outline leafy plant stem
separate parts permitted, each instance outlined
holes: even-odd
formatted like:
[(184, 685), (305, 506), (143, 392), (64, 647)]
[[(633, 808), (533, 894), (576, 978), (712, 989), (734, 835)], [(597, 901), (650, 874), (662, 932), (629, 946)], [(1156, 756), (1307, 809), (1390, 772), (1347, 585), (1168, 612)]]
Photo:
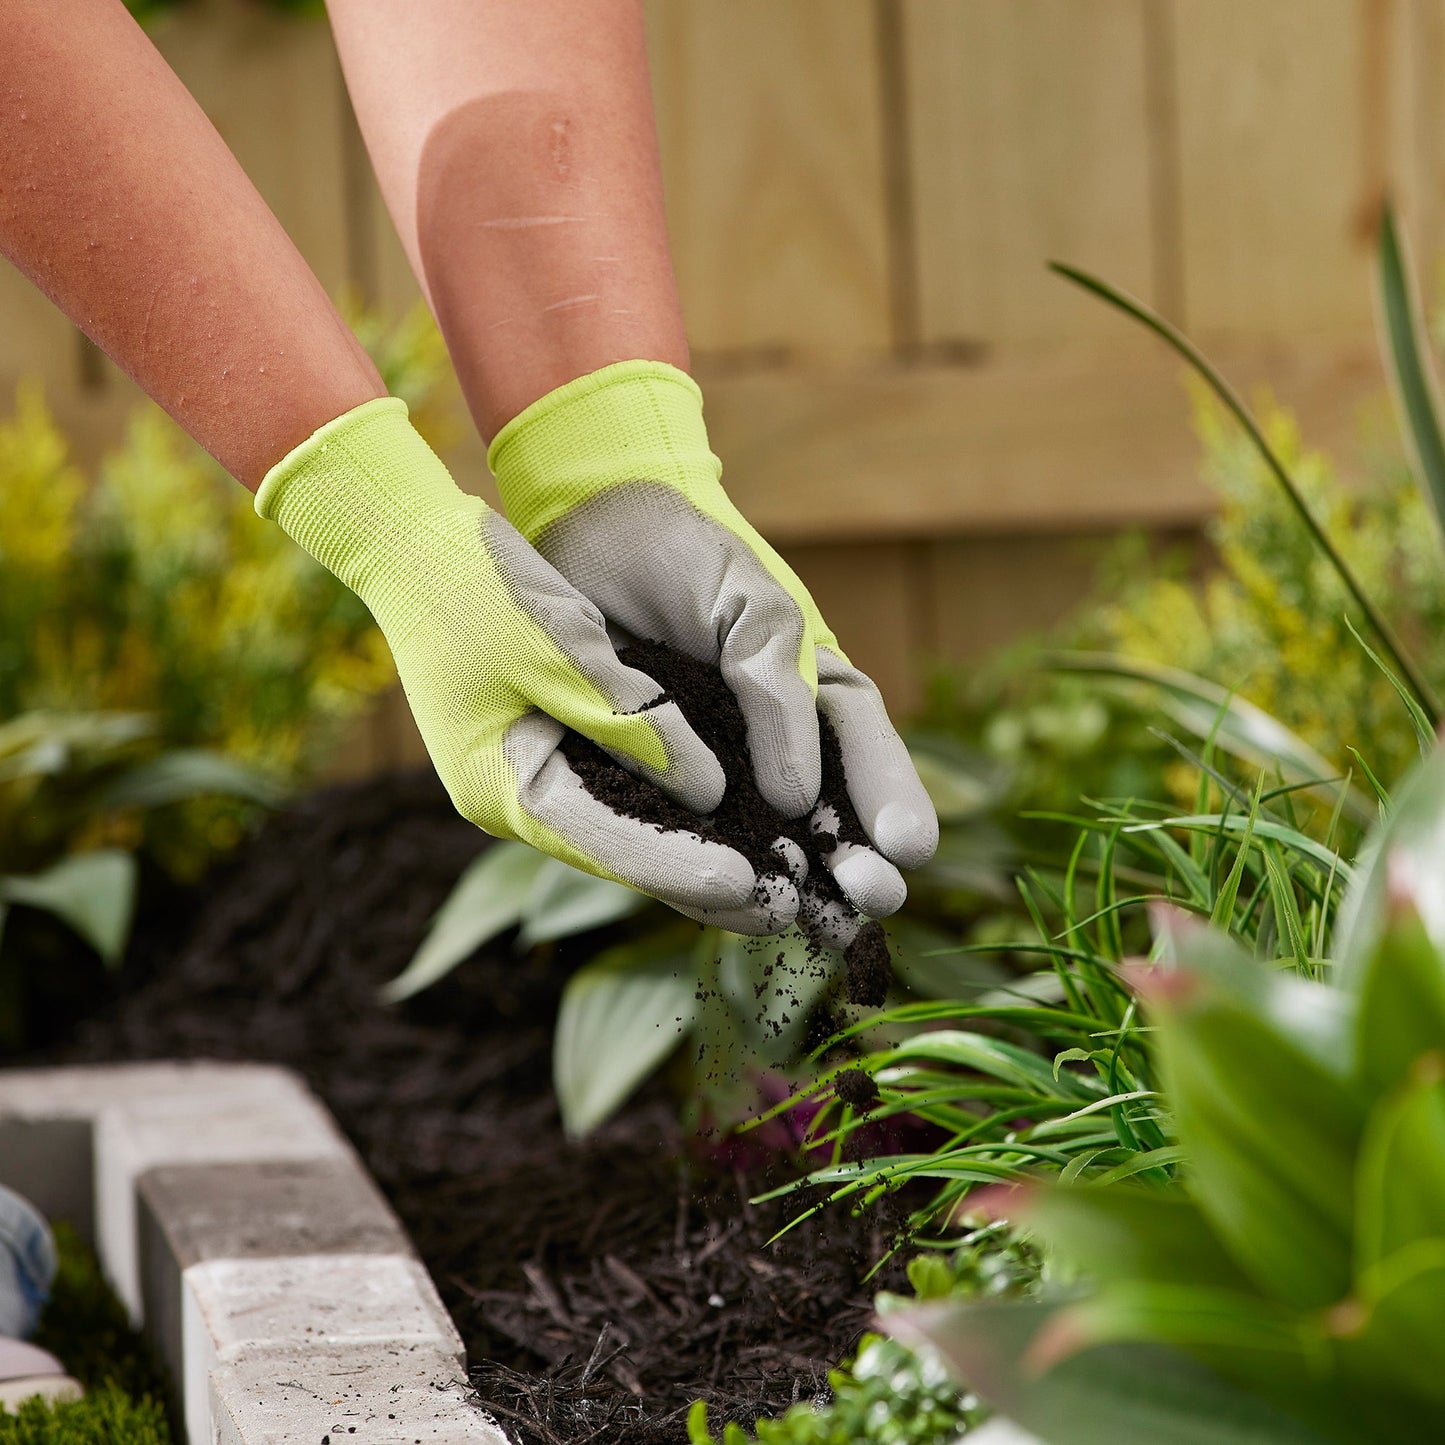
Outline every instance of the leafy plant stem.
[(1371, 600), (1338, 549), (1313, 514), (1295, 482), (1240, 397), (1218, 371), (1182, 333), (1145, 304), (1090, 273), (1061, 262), (1049, 262), (1050, 269), (1131, 316), (1159, 336), (1190, 364), (1240, 425), (1314, 539), (1418, 700), (1434, 728), (1440, 727), (1441, 707), (1388, 621)]

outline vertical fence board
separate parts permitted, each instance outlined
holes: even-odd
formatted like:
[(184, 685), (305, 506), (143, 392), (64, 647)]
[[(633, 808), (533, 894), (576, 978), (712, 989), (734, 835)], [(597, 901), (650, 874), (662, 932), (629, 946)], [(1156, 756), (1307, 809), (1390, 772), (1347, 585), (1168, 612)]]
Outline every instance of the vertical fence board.
[[(51, 392), (66, 392), (80, 387), (80, 337), (67, 318), (8, 261), (0, 257), (0, 375), (8, 389), (19, 377), (36, 378)], [(0, 406), (8, 413), (11, 396), (0, 396)]]
[(348, 279), (342, 81), (328, 26), (321, 20), (300, 20), (235, 0), (211, 0), (157, 22), (152, 35), (157, 45), (200, 104), (329, 293), (335, 293)]
[(1366, 233), (1375, 177), (1368, 162), (1365, 68), (1362, 55), (1370, 0), (1173, 0), (1180, 143), (1184, 290), (1187, 321), (1197, 331), (1271, 336), (1357, 333), (1370, 323)]
[(1096, 304), (1073, 292), (1044, 269), (1048, 258), (1064, 259), (1103, 272), (1134, 291), (1149, 295), (1155, 267), (1151, 218), (1143, 0), (956, 0), (904, 0), (909, 121), (917, 218), (919, 286), (923, 340), (1028, 343), (1120, 338), (1119, 326)]
[(923, 648), (917, 629), (915, 546), (905, 543), (889, 542), (860, 544), (797, 545), (784, 548), (786, 559), (809, 589), (850, 660), (877, 683), (890, 709), (904, 717), (918, 704), (918, 660)]
[(698, 5), (655, 0), (647, 6), (649, 41), (673, 253), (692, 343), (700, 351), (779, 349), (798, 353), (884, 349), (889, 342), (889, 301), (879, 92), (872, 12), (867, 0), (742, 0)]

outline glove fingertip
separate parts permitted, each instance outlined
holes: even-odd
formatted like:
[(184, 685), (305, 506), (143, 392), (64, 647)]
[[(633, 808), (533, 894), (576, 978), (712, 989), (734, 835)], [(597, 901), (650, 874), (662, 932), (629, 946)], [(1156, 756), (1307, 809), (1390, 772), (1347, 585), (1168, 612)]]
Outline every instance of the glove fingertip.
[(938, 845), (939, 827), (936, 814), (931, 807), (924, 811), (900, 802), (887, 802), (877, 813), (871, 833), (878, 850), (895, 865), (902, 868), (916, 868), (927, 862), (933, 855)]

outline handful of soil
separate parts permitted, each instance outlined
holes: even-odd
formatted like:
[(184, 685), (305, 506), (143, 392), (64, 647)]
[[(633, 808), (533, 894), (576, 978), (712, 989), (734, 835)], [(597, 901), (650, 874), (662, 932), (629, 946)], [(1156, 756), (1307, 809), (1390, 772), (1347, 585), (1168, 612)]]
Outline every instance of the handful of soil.
[[(832, 828), (816, 828), (809, 816), (790, 820), (774, 809), (758, 791), (742, 711), (719, 671), (663, 643), (639, 640), (619, 650), (620, 660), (654, 678), (721, 763), (726, 779), (726, 792), (716, 812), (701, 818), (679, 805), (651, 783), (632, 774), (585, 737), (569, 732), (560, 748), (587, 790), (613, 811), (656, 827), (659, 832), (686, 832), (727, 845), (747, 857), (760, 879), (787, 875), (786, 864), (774, 845), (785, 839), (807, 860), (807, 877), (799, 886), (807, 910), (816, 911), (831, 906), (854, 912), (825, 862), (842, 843), (872, 846), (849, 798), (840, 743), (828, 719), (819, 715), (822, 773), (819, 804)], [(875, 1007), (883, 1004), (892, 975), (886, 939), (877, 921), (866, 922), (846, 949), (848, 1001)]]

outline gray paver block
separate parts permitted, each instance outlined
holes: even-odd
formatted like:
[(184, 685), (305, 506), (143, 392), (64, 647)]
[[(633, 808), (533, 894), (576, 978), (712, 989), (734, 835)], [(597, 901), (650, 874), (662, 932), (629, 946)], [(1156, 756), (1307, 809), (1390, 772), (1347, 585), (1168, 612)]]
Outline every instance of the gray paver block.
[(460, 1369), (449, 1355), (426, 1343), (354, 1346), (344, 1350), (318, 1350), (298, 1360), (260, 1357), (218, 1367), (211, 1375), (212, 1433), (206, 1445), (318, 1445), (328, 1435), (332, 1445), (502, 1445), (511, 1445), (501, 1428), (474, 1403)]
[(321, 1160), (157, 1166), (137, 1179), (139, 1269), (143, 1315), (148, 1329), (174, 1379), (182, 1374), (182, 1269), (212, 1259), (271, 1258), (298, 1255), (412, 1254), (412, 1246), (400, 1223), (358, 1159), (347, 1157)]
[(159, 1166), (142, 1173), (136, 1184), (143, 1209), (164, 1232), (166, 1243), (181, 1268), (210, 1259), (232, 1259), (325, 1254), (411, 1253), (411, 1245), (398, 1219), (359, 1161), (349, 1155), (327, 1159)]
[(465, 1361), (463, 1344), (424, 1267), (411, 1256), (359, 1255), (256, 1260), (219, 1260), (191, 1266), (183, 1276), (182, 1333), (182, 1383), (191, 1442), (207, 1440), (208, 1420), (202, 1417), (207, 1398), (207, 1378), (219, 1365), (261, 1355), (294, 1363), (330, 1347), (372, 1345), (395, 1348), (424, 1344), (457, 1375)]
[(148, 1169), (163, 1164), (335, 1159), (355, 1157), (328, 1114), (297, 1077), (284, 1070), (197, 1066), (190, 1078), (171, 1080), (167, 1092), (138, 1093), (121, 1104), (104, 1108), (96, 1115), (95, 1156), (97, 1244), (109, 1277), (135, 1320), (142, 1314), (136, 1196), (137, 1181)]

